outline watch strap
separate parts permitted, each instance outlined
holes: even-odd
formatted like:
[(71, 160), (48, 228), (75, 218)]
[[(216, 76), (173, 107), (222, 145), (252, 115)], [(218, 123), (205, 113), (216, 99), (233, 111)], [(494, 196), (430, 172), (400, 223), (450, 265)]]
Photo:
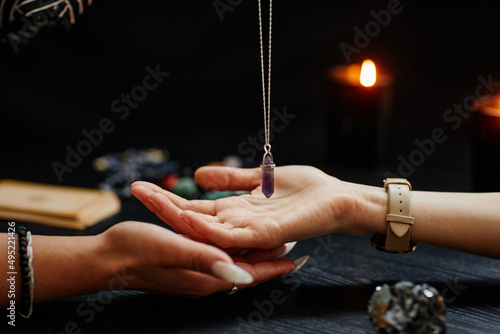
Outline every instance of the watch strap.
[(405, 179), (399, 178), (389, 178), (384, 181), (384, 187), (388, 194), (388, 214), (386, 215), (387, 227), (387, 231), (385, 243), (385, 251), (395, 253), (404, 253), (412, 250), (411, 236), (411, 232), (414, 219), (411, 215), (411, 198), (410, 194), (411, 186), (410, 182)]

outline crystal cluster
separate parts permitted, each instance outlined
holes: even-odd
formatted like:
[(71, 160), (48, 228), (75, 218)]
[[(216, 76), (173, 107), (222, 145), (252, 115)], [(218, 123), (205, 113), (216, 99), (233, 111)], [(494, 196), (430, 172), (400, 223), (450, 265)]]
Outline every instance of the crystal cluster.
[(438, 334), (439, 333), (445, 333), (445, 306), (443, 298), (435, 288), (424, 283), (420, 285), (405, 281), (402, 281), (390, 286), (386, 284), (377, 287), (370, 300), (368, 309), (371, 322), (374, 328), (380, 333), (386, 333), (391, 334), (398, 333), (405, 334), (428, 333)]
[[(241, 194), (247, 192), (225, 191), (205, 191), (202, 195), (192, 175), (192, 169), (188, 166), (183, 166), (179, 161), (171, 159), (169, 151), (165, 149), (153, 148), (129, 148), (124, 151), (108, 153), (93, 160), (93, 169), (104, 175), (104, 180), (99, 184), (99, 188), (105, 190), (114, 192), (119, 196), (123, 198), (127, 198), (131, 197), (130, 186), (133, 182), (141, 180), (150, 182), (158, 185), (184, 198), (189, 199), (199, 198), (203, 195), (203, 198), (211, 200)], [(255, 167), (255, 163), (249, 165), (249, 161), (243, 159), (238, 156), (227, 156), (220, 162), (213, 162), (208, 165), (223, 166), (228, 166), (238, 168)]]
[(155, 183), (167, 176), (173, 173), (178, 172), (181, 168), (179, 162), (170, 160), (169, 151), (156, 148), (151, 148), (141, 149), (131, 148), (121, 152), (109, 153), (103, 156), (96, 158), (93, 162), (93, 168), (99, 172), (105, 174), (105, 180), (99, 184), (99, 188), (104, 190), (111, 191), (124, 198), (131, 197), (130, 186), (134, 181), (141, 180), (150, 181)]

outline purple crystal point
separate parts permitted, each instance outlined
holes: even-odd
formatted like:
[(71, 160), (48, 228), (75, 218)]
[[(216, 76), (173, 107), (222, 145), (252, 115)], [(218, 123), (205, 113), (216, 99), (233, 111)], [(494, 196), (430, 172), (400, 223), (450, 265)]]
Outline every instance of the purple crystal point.
[(275, 165), (272, 158), (271, 154), (265, 154), (262, 165), (261, 164), (262, 172), (262, 191), (266, 198), (270, 198), (274, 192), (274, 169)]

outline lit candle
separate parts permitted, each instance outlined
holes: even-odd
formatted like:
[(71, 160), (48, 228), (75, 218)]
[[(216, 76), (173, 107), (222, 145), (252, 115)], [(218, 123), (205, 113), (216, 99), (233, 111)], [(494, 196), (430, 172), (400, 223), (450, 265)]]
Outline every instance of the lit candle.
[(365, 60), (362, 65), (359, 77), (359, 81), (362, 86), (367, 87), (371, 87), (375, 85), (377, 79), (376, 68), (375, 63), (371, 60)]
[(499, 174), (500, 170), (500, 96), (496, 95), (477, 103), (475, 107), (475, 111), (472, 115), (473, 121), (473, 161), (472, 165), (473, 173), (473, 190), (482, 192), (500, 191), (500, 178)]
[(392, 103), (392, 77), (377, 70), (375, 63), (370, 60), (365, 60), (362, 65), (358, 64), (353, 64), (345, 66), (337, 66), (329, 70), (327, 74), (329, 86), (329, 94), (328, 127), (330, 160), (344, 164), (355, 165), (361, 167), (373, 167), (381, 163), (386, 154), (387, 148), (386, 134)]

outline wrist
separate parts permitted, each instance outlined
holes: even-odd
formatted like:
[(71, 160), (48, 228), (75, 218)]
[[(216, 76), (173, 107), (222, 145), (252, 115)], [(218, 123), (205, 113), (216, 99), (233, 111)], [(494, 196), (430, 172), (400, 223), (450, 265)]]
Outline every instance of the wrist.
[(386, 218), (388, 207), (388, 197), (387, 193), (383, 187), (378, 187), (355, 184), (349, 184), (350, 187), (355, 199), (355, 203), (354, 213), (349, 224), (351, 228), (348, 233), (359, 235), (374, 233), (385, 233), (387, 227)]
[(133, 272), (134, 268), (138, 268), (140, 260), (136, 255), (138, 253), (133, 246), (127, 244), (126, 238), (121, 231), (117, 231), (118, 226), (114, 226), (98, 236), (101, 240), (99, 250), (103, 260), (103, 267), (102, 269), (105, 274), (106, 280), (106, 284), (105, 288), (109, 290), (115, 290), (136, 289), (139, 288), (133, 284), (138, 280), (135, 280), (136, 276)]
[(112, 276), (112, 263), (109, 259), (108, 246), (100, 235), (96, 236), (72, 237), (34, 236), (33, 241), (35, 284), (34, 293), (35, 301), (39, 302), (68, 296), (94, 293), (106, 287), (109, 280)]

